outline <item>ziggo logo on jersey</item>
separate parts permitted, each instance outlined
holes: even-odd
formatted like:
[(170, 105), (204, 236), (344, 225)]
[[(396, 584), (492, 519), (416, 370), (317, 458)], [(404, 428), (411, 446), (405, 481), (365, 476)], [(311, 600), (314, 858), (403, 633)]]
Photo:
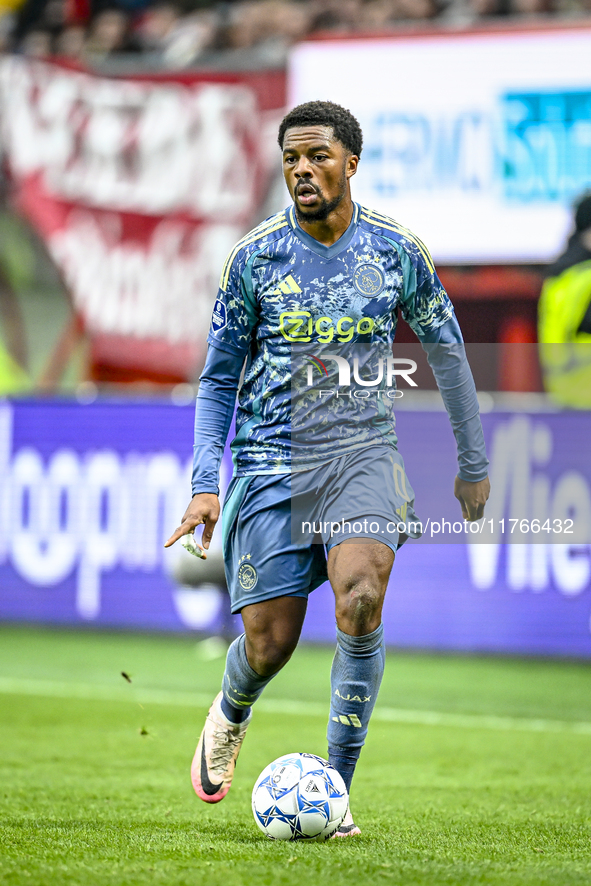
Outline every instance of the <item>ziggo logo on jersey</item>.
[(336, 323), (336, 328), (332, 318), (325, 316), (319, 317), (314, 323), (311, 313), (307, 311), (291, 311), (280, 314), (280, 332), (287, 341), (293, 343), (303, 343), (312, 341), (313, 332), (319, 343), (329, 343), (335, 339), (335, 330), (337, 335), (336, 341), (343, 343), (351, 341), (355, 333), (361, 335), (371, 333), (375, 326), (375, 321), (370, 317), (363, 317), (356, 322), (353, 318), (346, 316), (340, 317)]

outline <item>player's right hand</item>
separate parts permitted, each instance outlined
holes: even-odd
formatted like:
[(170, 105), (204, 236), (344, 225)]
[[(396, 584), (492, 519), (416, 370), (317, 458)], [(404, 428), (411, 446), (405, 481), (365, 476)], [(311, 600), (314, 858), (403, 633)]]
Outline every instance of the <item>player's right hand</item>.
[(209, 548), (215, 526), (219, 518), (220, 506), (218, 495), (206, 493), (199, 493), (194, 495), (182, 519), (182, 522), (163, 546), (168, 547), (187, 534), (192, 533), (197, 526), (205, 524), (202, 536), (202, 544), (205, 549)]

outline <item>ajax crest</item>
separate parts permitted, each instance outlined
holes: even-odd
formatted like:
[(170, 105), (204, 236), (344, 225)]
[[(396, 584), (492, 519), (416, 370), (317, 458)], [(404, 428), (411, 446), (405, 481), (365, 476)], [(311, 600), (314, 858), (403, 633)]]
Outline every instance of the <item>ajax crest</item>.
[(249, 562), (252, 554), (247, 554), (240, 558), (240, 565), (238, 571), (238, 580), (242, 588), (248, 591), (254, 588), (258, 581), (258, 574), (254, 566)]
[(385, 283), (385, 277), (383, 272), (377, 264), (364, 263), (358, 266), (355, 270), (353, 276), (354, 286), (361, 295), (366, 298), (373, 298), (383, 291)]

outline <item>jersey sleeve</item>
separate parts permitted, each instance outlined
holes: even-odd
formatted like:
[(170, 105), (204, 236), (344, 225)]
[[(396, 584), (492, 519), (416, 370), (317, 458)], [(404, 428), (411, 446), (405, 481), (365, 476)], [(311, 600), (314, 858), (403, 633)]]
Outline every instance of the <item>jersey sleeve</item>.
[(192, 487), (193, 495), (203, 492), (219, 494), (219, 469), (235, 406), (241, 370), (257, 321), (249, 258), (236, 247), (228, 257), (222, 271), (217, 297), (213, 308), (211, 324), (207, 339), (209, 347), (205, 366), (202, 374), (196, 403)]
[(253, 331), (257, 323), (257, 314), (256, 303), (253, 292), (251, 267), (254, 256), (248, 256), (244, 250), (236, 252), (236, 248), (230, 254), (222, 270), (218, 292), (212, 313), (212, 318), (207, 340), (210, 345), (237, 356), (244, 356), (248, 350)]
[(488, 474), (488, 462), (483, 431), (480, 417), (477, 393), (457, 320), (453, 317), (436, 330), (432, 330), (428, 341), (423, 340), (423, 346), (443, 400), (456, 441), (458, 462), (458, 475), (461, 479), (473, 482), (483, 480)]
[(219, 494), (219, 471), (225, 445), (234, 412), (239, 381), (243, 360), (242, 356), (231, 353), (210, 345), (205, 366), (201, 376), (195, 411), (193, 469), (192, 474), (192, 494), (205, 493)]
[(488, 471), (488, 463), (476, 389), (467, 359), (460, 329), (450, 300), (436, 273), (430, 254), (418, 239), (412, 238), (397, 246), (403, 268), (405, 285), (400, 306), (403, 317), (421, 341), (446, 408), (456, 441), (458, 460), (458, 474), (461, 479), (476, 482), (486, 478)]
[(415, 237), (403, 240), (398, 249), (404, 271), (404, 288), (400, 306), (402, 316), (421, 341), (429, 341), (434, 332), (454, 316), (453, 306), (435, 270), (433, 262), (427, 248)]

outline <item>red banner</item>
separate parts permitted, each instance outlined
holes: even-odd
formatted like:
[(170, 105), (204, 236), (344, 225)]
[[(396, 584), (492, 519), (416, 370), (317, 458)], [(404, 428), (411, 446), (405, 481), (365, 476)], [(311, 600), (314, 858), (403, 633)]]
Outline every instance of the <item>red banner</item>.
[(8, 56), (0, 62), (0, 98), (2, 110), (2, 145), (19, 209), (40, 232), (69, 289), (75, 309), (91, 339), (94, 377), (106, 379), (143, 377), (175, 382), (193, 378), (201, 359), (223, 259), (241, 234), (257, 220), (276, 159), (276, 130), (285, 102), (285, 79), (282, 71), (217, 75), (189, 74), (108, 78), (54, 64)]

